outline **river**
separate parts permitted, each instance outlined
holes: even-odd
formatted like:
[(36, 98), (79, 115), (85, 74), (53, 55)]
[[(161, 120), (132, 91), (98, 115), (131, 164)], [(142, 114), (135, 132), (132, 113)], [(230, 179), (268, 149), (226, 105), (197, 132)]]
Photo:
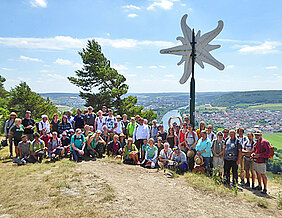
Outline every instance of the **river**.
[[(188, 107), (186, 106), (182, 107), (180, 107), (180, 108), (168, 111), (162, 118), (162, 122), (164, 126), (164, 130), (168, 130), (168, 121), (171, 116), (177, 117), (178, 116), (182, 117), (181, 116), (179, 110), (180, 109), (184, 109)], [(175, 121), (179, 124), (180, 124), (178, 119), (172, 119), (171, 124)]]

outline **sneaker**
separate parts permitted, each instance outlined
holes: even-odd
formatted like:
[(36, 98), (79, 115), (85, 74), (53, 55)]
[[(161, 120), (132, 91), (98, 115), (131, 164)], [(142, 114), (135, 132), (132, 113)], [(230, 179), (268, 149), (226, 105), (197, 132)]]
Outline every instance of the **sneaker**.
[(240, 184), (243, 186), (246, 184), (244, 180), (243, 181), (242, 179)]
[(258, 186), (260, 185), (257, 186), (253, 189), (260, 191), (262, 190), (262, 186)]
[(255, 185), (253, 183), (252, 185), (252, 189), (255, 189)]
[(246, 187), (250, 187), (250, 183), (248, 182), (246, 183), (245, 184)]
[(267, 190), (265, 188), (260, 192), (263, 194), (267, 194)]

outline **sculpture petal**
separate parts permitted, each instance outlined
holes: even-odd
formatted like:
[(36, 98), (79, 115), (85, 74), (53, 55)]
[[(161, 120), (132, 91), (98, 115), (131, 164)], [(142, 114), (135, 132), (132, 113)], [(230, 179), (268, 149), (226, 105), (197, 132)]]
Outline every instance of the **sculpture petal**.
[(186, 38), (189, 43), (192, 41), (192, 32), (188, 25), (187, 26), (186, 20), (188, 16), (186, 13), (182, 18), (181, 21), (181, 27), (184, 37), (185, 40)]
[(180, 80), (180, 84), (184, 84), (188, 79), (191, 73), (192, 69), (192, 63), (191, 56), (188, 57), (190, 58), (186, 61), (185, 62), (184, 68), (184, 72)]

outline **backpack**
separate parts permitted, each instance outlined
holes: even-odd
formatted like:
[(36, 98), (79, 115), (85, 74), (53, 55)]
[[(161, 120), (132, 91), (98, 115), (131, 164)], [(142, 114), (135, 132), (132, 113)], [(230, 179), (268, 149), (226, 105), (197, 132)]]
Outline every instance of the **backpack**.
[(268, 159), (272, 159), (274, 156), (274, 152), (275, 148), (274, 147), (270, 145), (270, 151), (271, 149), (270, 156), (269, 155)]

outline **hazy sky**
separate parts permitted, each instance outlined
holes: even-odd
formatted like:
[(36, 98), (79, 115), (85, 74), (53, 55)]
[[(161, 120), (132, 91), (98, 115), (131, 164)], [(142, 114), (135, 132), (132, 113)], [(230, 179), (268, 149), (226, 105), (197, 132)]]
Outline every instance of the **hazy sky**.
[(224, 27), (220, 35), (210, 44), (221, 44), (221, 48), (211, 52), (214, 57), (225, 65), (225, 71), (219, 71), (215, 68), (205, 64), (205, 70), (196, 65), (196, 91), (219, 91), (273, 89), (281, 89), (282, 79), (282, 0), (267, 1), (263, 0), (192, 0), (188, 1), (180, 0), (69, 0), (1, 0), (0, 9), (0, 74), (8, 80), (4, 86), (8, 89), (25, 80), (35, 92), (77, 92), (78, 88), (68, 82), (66, 76), (75, 76), (75, 70), (81, 68), (81, 59), (77, 52), (86, 45), (87, 39), (96, 39), (102, 46), (102, 50), (111, 63), (113, 67), (126, 76), (130, 92), (156, 92), (189, 91), (189, 83), (181, 85), (179, 80), (183, 72), (183, 65), (176, 66), (181, 57), (170, 55), (161, 55), (158, 50), (178, 44), (176, 37), (181, 36), (180, 19), (186, 12), (188, 15), (187, 24), (196, 31), (200, 29), (203, 34), (215, 28), (219, 19), (224, 21)]

